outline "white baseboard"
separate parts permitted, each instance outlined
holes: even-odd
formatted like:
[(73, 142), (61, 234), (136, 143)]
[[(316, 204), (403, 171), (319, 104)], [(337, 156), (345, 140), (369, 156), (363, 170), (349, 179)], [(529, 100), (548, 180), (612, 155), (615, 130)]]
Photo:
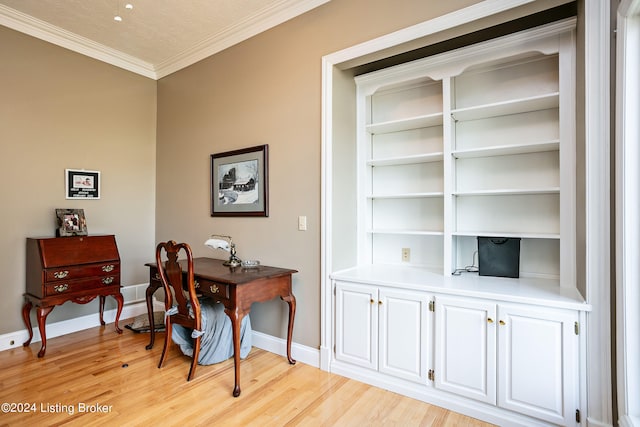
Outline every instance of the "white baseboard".
[[(253, 346), (257, 347), (266, 351), (286, 357), (286, 339), (278, 338), (253, 330), (252, 341)], [(292, 342), (291, 351), (291, 355), (294, 360), (319, 368), (320, 366), (320, 354), (318, 349), (316, 349)]]
[[(99, 326), (99, 314), (96, 313), (68, 320), (47, 324), (47, 339), (53, 338), (75, 332)], [(123, 287), (123, 295), (126, 301), (119, 319), (129, 319), (148, 312), (144, 301), (147, 284)], [(255, 347), (286, 357), (286, 339), (277, 338), (254, 330), (252, 336), (252, 342)], [(319, 350), (292, 342), (292, 358), (303, 363), (320, 368), (320, 355)], [(19, 331), (11, 332), (0, 336), (0, 351), (20, 347), (28, 338), (28, 331), (24, 329)], [(117, 310), (113, 309), (104, 312), (104, 321), (108, 324), (114, 322)], [(34, 325), (32, 343), (41, 341), (39, 328)], [(164, 304), (154, 299), (154, 310), (164, 311)]]
[(636, 417), (628, 415), (623, 415), (625, 416), (620, 417), (618, 424), (619, 427), (640, 427), (640, 417)]
[[(587, 424), (586, 422), (587, 427), (614, 427), (612, 424), (606, 423), (600, 420), (595, 420), (591, 418), (587, 417)], [(617, 425), (621, 426), (625, 424), (620, 423)]]
[[(49, 339), (98, 326), (100, 325), (99, 314), (96, 313), (72, 319), (57, 322), (46, 325), (47, 337)], [(0, 351), (2, 351), (21, 346), (27, 340), (29, 335), (27, 329), (8, 333), (0, 336)], [(146, 303), (141, 302), (137, 303), (129, 304), (123, 307), (120, 319), (126, 319), (134, 317), (147, 312)], [(117, 309), (105, 310), (103, 317), (106, 324), (114, 323)], [(34, 325), (32, 343), (41, 342), (41, 335), (38, 327)]]

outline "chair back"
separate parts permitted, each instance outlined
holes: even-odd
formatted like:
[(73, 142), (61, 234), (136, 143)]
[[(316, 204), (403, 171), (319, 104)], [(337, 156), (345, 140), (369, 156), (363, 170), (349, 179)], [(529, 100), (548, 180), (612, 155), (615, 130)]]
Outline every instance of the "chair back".
[[(161, 282), (165, 291), (165, 309), (170, 316), (171, 322), (180, 324), (186, 327), (201, 331), (201, 320), (200, 305), (195, 288), (192, 251), (187, 243), (177, 243), (172, 240), (158, 244), (156, 251), (156, 262)], [(179, 261), (178, 259), (181, 252), (185, 253), (186, 259)], [(183, 265), (186, 266), (186, 274), (184, 270)], [(162, 259), (164, 253), (166, 260)]]

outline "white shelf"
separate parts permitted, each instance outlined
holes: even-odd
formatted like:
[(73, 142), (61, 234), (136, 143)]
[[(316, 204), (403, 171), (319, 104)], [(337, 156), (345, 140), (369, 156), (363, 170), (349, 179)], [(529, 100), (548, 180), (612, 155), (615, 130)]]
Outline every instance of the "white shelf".
[(445, 232), (436, 230), (405, 230), (383, 229), (373, 229), (366, 232), (372, 234), (382, 234), (405, 235), (428, 236), (443, 236)]
[(552, 151), (559, 151), (560, 140), (552, 140), (554, 141), (549, 141), (533, 143), (495, 146), (475, 149), (456, 150), (452, 151), (453, 158), (473, 158), (484, 157), (501, 156), (523, 154)]
[(442, 111), (438, 113), (413, 117), (405, 119), (370, 124), (366, 126), (366, 131), (372, 134), (380, 134), (396, 132), (414, 129), (431, 127), (435, 126), (439, 126), (443, 124), (443, 116)]
[(504, 189), (482, 190), (467, 191), (453, 192), (452, 194), (455, 196), (498, 196), (505, 195), (503, 196), (516, 195), (530, 195), (553, 194), (560, 194), (560, 187), (553, 187), (551, 188), (544, 188), (522, 189)]
[(444, 157), (443, 152), (436, 152), (432, 153), (423, 154), (407, 156), (391, 157), (387, 158), (373, 159), (367, 161), (367, 165), (372, 166), (388, 166), (410, 164), (426, 163), (442, 161)]
[(559, 240), (561, 235), (553, 233), (529, 233), (507, 232), (498, 232), (476, 231), (471, 231), (456, 231), (451, 234), (454, 236), (479, 237), (504, 237), (513, 238), (536, 239), (542, 239)]
[(444, 192), (429, 192), (427, 193), (410, 193), (388, 194), (376, 194), (368, 196), (367, 195), (367, 199), (400, 199), (423, 198), (435, 198), (444, 196)]
[(554, 108), (559, 108), (559, 93), (556, 92), (548, 94), (494, 103), (452, 110), (451, 114), (454, 121), (465, 121), (523, 113)]
[(449, 75), (447, 67), (443, 68), (442, 80), (428, 87), (413, 85), (394, 73), (386, 82), (376, 81), (374, 90), (365, 83), (361, 89), (358, 137), (360, 165), (358, 219), (358, 254), (364, 262), (378, 263), (396, 259), (402, 248), (411, 248), (413, 255), (411, 265), (440, 264), (446, 276), (464, 261), (473, 258), (476, 236), (525, 238), (521, 268), (523, 273), (549, 277), (569, 277), (562, 286), (575, 284), (571, 274), (575, 266), (566, 266), (565, 260), (571, 261), (571, 243), (566, 218), (572, 203), (575, 171), (572, 162), (564, 162), (564, 156), (573, 157), (571, 114), (567, 111), (573, 94), (565, 91), (559, 76), (567, 71), (562, 69), (556, 53), (535, 53), (524, 62), (516, 55), (498, 64), (481, 60), (472, 67), (459, 69)]

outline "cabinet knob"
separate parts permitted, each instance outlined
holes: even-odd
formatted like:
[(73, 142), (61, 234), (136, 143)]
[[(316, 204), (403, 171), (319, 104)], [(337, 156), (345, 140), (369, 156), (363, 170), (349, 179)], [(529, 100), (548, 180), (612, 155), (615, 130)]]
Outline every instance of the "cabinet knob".
[(213, 284), (215, 285), (210, 285), (210, 289), (209, 287), (210, 292), (216, 294), (214, 293), (218, 293), (219, 289), (217, 285)]
[(372, 299), (370, 299), (370, 303), (373, 304), (376, 302)]
[(494, 323), (494, 320), (492, 318), (488, 318), (487, 320), (489, 324), (490, 322), (490, 324)]
[(384, 303), (382, 301), (378, 301), (378, 304), (381, 305)]
[(501, 321), (500, 319), (499, 324), (503, 326), (506, 325), (506, 321), (505, 323), (502, 319)]

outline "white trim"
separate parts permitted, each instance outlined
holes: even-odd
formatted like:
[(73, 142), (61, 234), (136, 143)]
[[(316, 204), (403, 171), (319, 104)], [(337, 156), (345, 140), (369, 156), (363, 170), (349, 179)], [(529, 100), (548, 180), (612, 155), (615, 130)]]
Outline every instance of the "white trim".
[(326, 3), (331, 0), (283, 0), (274, 6), (261, 10), (244, 20), (232, 26), (224, 28), (212, 36), (202, 41), (193, 47), (158, 64), (153, 64), (142, 60), (58, 27), (8, 7), (0, 4), (0, 24), (7, 27), (87, 56), (155, 80), (159, 79), (265, 31), (309, 11)]
[(12, 29), (70, 50), (152, 79), (156, 79), (156, 73), (152, 64), (103, 45), (53, 25), (0, 4), (0, 24)]
[[(256, 347), (281, 356), (286, 357), (286, 339), (284, 339), (268, 335), (257, 331), (253, 331), (252, 336), (252, 344)], [(291, 351), (292, 358), (297, 361), (317, 368), (320, 368), (320, 352), (316, 349), (292, 342)]]
[(623, 0), (618, 8), (617, 21), (616, 113), (616, 282), (617, 364), (617, 387), (619, 426), (640, 426), (640, 402), (638, 398), (640, 391), (640, 338), (637, 333), (640, 328), (640, 291), (637, 286), (640, 281), (640, 225), (638, 221), (640, 214), (640, 197), (638, 190), (640, 183), (640, 149), (637, 142), (640, 138), (640, 124), (637, 119), (637, 115), (640, 110), (640, 84), (637, 77), (640, 72), (640, 6), (640, 0)]
[(586, 300), (593, 306), (593, 311), (587, 315), (587, 424), (592, 425), (613, 425), (612, 409), (612, 379), (610, 303), (610, 256), (611, 233), (610, 160), (610, 55), (610, 3), (599, 0), (585, 0), (584, 51), (585, 61), (585, 222), (586, 258), (585, 262)]
[[(99, 315), (97, 313), (92, 314), (53, 323), (46, 325), (47, 340), (68, 334), (100, 326)], [(21, 330), (0, 335), (0, 351), (8, 350), (12, 348), (21, 347), (23, 343), (28, 339), (28, 330)], [(147, 312), (146, 303), (141, 302), (124, 306), (121, 314), (120, 319), (128, 319)], [(104, 312), (104, 321), (107, 323), (106, 328), (115, 331), (110, 324), (114, 322), (117, 310), (113, 309)], [(38, 326), (33, 327), (33, 338), (30, 345), (41, 341), (41, 338)], [(123, 325), (119, 323), (121, 329)]]
[(322, 5), (331, 0), (284, 0), (279, 4), (266, 10), (260, 11), (247, 19), (230, 27), (225, 28), (187, 50), (156, 65), (156, 80), (166, 76), (254, 36)]
[(322, 99), (321, 138), (322, 142), (321, 149), (322, 161), (321, 176), (321, 298), (320, 325), (321, 329), (320, 358), (320, 369), (330, 372), (331, 345), (333, 341), (332, 314), (332, 304), (333, 300), (329, 275), (332, 271), (331, 255), (332, 247), (332, 191), (332, 134), (333, 124), (332, 120), (333, 100), (333, 74), (334, 63), (327, 57), (322, 57)]
[(382, 51), (386, 49), (462, 25), (530, 3), (536, 0), (485, 0), (476, 4), (397, 31), (362, 43), (325, 56), (326, 60), (333, 65), (343, 64), (366, 55)]
[[(68, 320), (47, 324), (47, 340), (68, 334), (100, 326), (99, 315), (95, 313)], [(254, 330), (252, 336), (252, 342), (255, 347), (286, 357), (286, 339), (277, 338)], [(320, 354), (318, 350), (293, 342), (291, 351), (292, 357), (297, 361), (318, 368), (320, 363)], [(22, 330), (0, 335), (0, 351), (20, 347), (28, 338), (28, 330)], [(146, 302), (140, 302), (135, 304), (125, 305), (119, 319), (129, 319), (147, 313)], [(105, 327), (116, 333), (111, 324), (115, 321), (116, 309), (104, 311)], [(36, 352), (41, 346), (33, 346), (34, 343), (41, 342), (41, 338), (38, 327), (34, 327), (31, 344)], [(154, 309), (164, 311), (164, 305), (154, 299)], [(48, 344), (49, 348), (55, 344)], [(121, 328), (124, 324), (118, 323)]]

